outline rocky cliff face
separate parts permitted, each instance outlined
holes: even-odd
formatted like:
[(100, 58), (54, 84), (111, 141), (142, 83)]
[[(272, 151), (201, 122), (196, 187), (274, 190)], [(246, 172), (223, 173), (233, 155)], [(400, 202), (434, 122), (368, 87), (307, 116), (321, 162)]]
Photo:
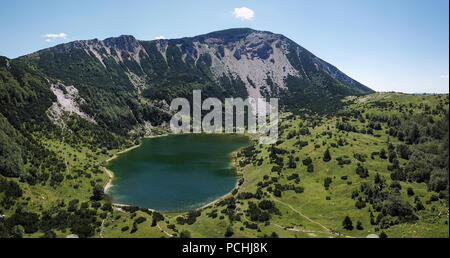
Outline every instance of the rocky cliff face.
[[(249, 29), (232, 29), (188, 38), (165, 40), (141, 41), (131, 36), (123, 36), (101, 40), (76, 41), (43, 50), (18, 59), (39, 68), (48, 79), (70, 85), (77, 89), (81, 98), (85, 99), (86, 103), (80, 106), (81, 111), (92, 117), (97, 116), (104, 108), (107, 117), (112, 112), (106, 112), (111, 106), (121, 109), (118, 116), (108, 117), (113, 120), (123, 116), (138, 123), (148, 120), (147, 116), (137, 114), (135, 109), (141, 97), (153, 103), (161, 102), (168, 103), (175, 97), (190, 97), (193, 89), (201, 89), (207, 97), (249, 97), (259, 98), (278, 97), (283, 107), (292, 110), (307, 108), (319, 111), (324, 107), (323, 103), (329, 104), (344, 96), (371, 93), (372, 90), (349, 77), (333, 66), (322, 60), (283, 35)], [(102, 107), (107, 103), (109, 108)]]
[[(311, 81), (315, 73), (324, 73), (357, 93), (369, 93), (373, 91), (344, 74), (340, 70), (315, 56), (308, 51), (282, 35), (248, 29), (232, 29), (195, 37), (171, 40), (141, 41), (137, 40), (132, 36), (124, 35), (119, 37), (100, 40), (77, 41), (57, 46), (46, 51), (69, 52), (75, 49), (81, 49), (88, 55), (95, 58), (104, 68), (108, 69), (107, 60), (112, 60), (123, 67), (123, 72), (131, 75), (130, 82), (141, 81), (141, 86), (145, 87), (145, 76), (152, 72), (145, 66), (140, 63), (144, 61), (151, 63), (154, 56), (158, 55), (164, 59), (165, 63), (159, 64), (165, 68), (170, 68), (170, 61), (187, 64), (191, 60), (193, 66), (199, 66), (199, 61), (207, 61), (211, 78), (218, 80), (223, 77), (231, 77), (235, 80), (240, 80), (244, 82), (248, 93), (251, 97), (262, 97), (277, 92), (277, 88), (286, 88), (286, 79), (291, 76)], [(169, 56), (172, 60), (168, 61), (168, 47), (173, 48)], [(268, 84), (268, 80), (272, 83), (274, 87)], [(148, 53), (156, 50), (158, 53)], [(176, 56), (180, 60), (173, 60)], [(304, 67), (315, 68), (312, 70)], [(179, 53), (173, 53), (174, 49)]]

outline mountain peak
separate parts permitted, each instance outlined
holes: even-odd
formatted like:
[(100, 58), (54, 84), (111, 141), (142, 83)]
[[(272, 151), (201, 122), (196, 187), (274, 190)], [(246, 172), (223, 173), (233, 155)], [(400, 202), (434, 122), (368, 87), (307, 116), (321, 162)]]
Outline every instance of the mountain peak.
[(232, 28), (230, 29), (222, 30), (209, 33), (201, 35), (194, 37), (193, 38), (201, 42), (203, 42), (207, 39), (215, 38), (225, 43), (236, 41), (246, 38), (253, 33), (262, 33), (274, 35), (273, 34), (272, 32), (260, 31), (249, 28)]
[[(212, 37), (217, 36), (227, 36), (231, 35), (235, 36), (244, 35), (248, 35), (254, 32), (256, 32), (258, 31), (250, 28), (232, 28), (228, 29), (211, 32), (203, 35), (206, 36)], [(201, 34), (200, 36), (202, 36)]]
[[(110, 81), (102, 87), (115, 83), (132, 86), (139, 92), (153, 90), (157, 96), (167, 97), (167, 91), (175, 84), (184, 81), (173, 78), (183, 77), (187, 74), (194, 75), (190, 80), (198, 85), (212, 82), (216, 84), (218, 90), (221, 88), (231, 96), (261, 98), (278, 97), (290, 108), (315, 107), (322, 109), (314, 103), (334, 97), (371, 93), (373, 91), (345, 74), (332, 65), (322, 60), (290, 39), (280, 34), (248, 28), (233, 28), (197, 36), (177, 39), (141, 41), (130, 35), (123, 35), (102, 40), (97, 39), (71, 42), (42, 51), (43, 54), (54, 51), (69, 64), (65, 67), (77, 67), (81, 64), (82, 70), (86, 67), (86, 63), (91, 62), (90, 67), (97, 66), (104, 74), (104, 82)], [(48, 55), (43, 69), (52, 75), (54, 70), (61, 69), (56, 67), (52, 55)], [(95, 78), (90, 69), (86, 68), (83, 78)], [(72, 59), (72, 51), (85, 60)], [(58, 74), (72, 75), (72, 69)], [(164, 87), (154, 87), (166, 83)], [(93, 79), (92, 84), (99, 83)]]
[(105, 39), (104, 41), (111, 41), (120, 40), (133, 41), (137, 39), (132, 35), (121, 35), (117, 37), (110, 37)]
[(125, 51), (131, 51), (139, 45), (139, 43), (134, 36), (130, 35), (122, 35), (118, 37), (113, 37), (103, 40), (106, 46), (117, 48), (117, 49)]

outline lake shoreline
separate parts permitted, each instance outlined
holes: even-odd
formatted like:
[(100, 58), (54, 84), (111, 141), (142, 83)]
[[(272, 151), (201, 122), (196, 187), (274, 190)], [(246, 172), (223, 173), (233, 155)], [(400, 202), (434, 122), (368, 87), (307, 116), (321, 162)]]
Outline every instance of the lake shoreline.
[(206, 209), (227, 198), (236, 190), (238, 190), (240, 186), (239, 181), (239, 166), (237, 162), (237, 153), (243, 148), (240, 148), (240, 149), (232, 153), (232, 165), (235, 169), (236, 173), (236, 183), (233, 189), (228, 193), (224, 195), (218, 199), (211, 202), (197, 209), (194, 210), (199, 211)]
[[(112, 186), (112, 182), (114, 178), (114, 173), (110, 170), (105, 167), (107, 166), (102, 166), (102, 167), (107, 175), (108, 175), (108, 180), (105, 186), (104, 187), (104, 193), (107, 194), (110, 189), (113, 185)], [(119, 155), (126, 153), (139, 147), (143, 144), (141, 142), (141, 144), (130, 147), (122, 151), (120, 151), (116, 153), (111, 157), (105, 161), (107, 163), (106, 164), (119, 157)], [(142, 137), (145, 138), (149, 139), (152, 138), (156, 138), (169, 136), (171, 134), (165, 134), (167, 135), (154, 136)], [(113, 203), (115, 205), (123, 205), (125, 204)]]
[[(235, 169), (236, 177), (236, 182), (234, 187), (226, 194), (221, 197), (198, 208), (190, 210), (183, 211), (165, 212), (161, 212), (166, 214), (177, 213), (183, 213), (188, 212), (193, 210), (198, 211), (203, 210), (229, 197), (236, 190), (240, 188), (239, 179), (239, 167), (237, 153), (243, 149), (243, 146), (237, 150), (231, 153), (232, 158), (231, 163), (232, 167)], [(104, 188), (104, 192), (106, 195), (113, 186), (112, 182), (114, 179), (114, 172), (108, 169), (106, 166), (102, 166), (103, 169), (108, 176), (108, 180)], [(106, 160), (106, 164), (117, 158), (122, 154), (126, 153), (140, 147), (143, 143), (130, 147), (122, 151), (117, 152), (113, 156)], [(170, 136), (174, 134), (166, 134), (164, 135), (152, 136), (142, 137), (142, 139), (150, 139)], [(130, 206), (130, 205), (119, 203), (114, 203), (113, 201), (112, 205), (120, 207)], [(249, 137), (249, 141), (252, 139), (251, 135), (243, 134), (242, 135)], [(178, 134), (181, 135), (194, 135), (192, 134)], [(154, 211), (148, 207), (147, 209)]]

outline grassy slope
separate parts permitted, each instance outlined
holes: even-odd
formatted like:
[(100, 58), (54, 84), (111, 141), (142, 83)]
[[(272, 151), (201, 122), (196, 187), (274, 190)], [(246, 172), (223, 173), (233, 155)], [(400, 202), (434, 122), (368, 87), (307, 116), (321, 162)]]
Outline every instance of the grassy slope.
[[(378, 173), (386, 178), (388, 186), (391, 181), (387, 168), (389, 161), (376, 157), (372, 160), (369, 156), (372, 152), (387, 148), (388, 135), (382, 130), (374, 132), (381, 137), (357, 133), (338, 132), (335, 127), (336, 117), (322, 118), (322, 125), (311, 130), (311, 135), (300, 137), (302, 141), (308, 141), (309, 145), (300, 150), (293, 144), (299, 139), (293, 138), (287, 141), (287, 134), (294, 129), (298, 130), (299, 123), (303, 121), (298, 116), (293, 119), (282, 119), (282, 126), (287, 126), (280, 138), (284, 142), (278, 147), (289, 151), (296, 150), (293, 156), (300, 158), (296, 169), (284, 169), (279, 179), (281, 185), (288, 184), (287, 176), (293, 173), (298, 173), (301, 179), (299, 185), (305, 187), (305, 193), (297, 194), (293, 191), (284, 191), (281, 198), (276, 198), (265, 192), (263, 199), (273, 199), (282, 216), (273, 215), (269, 224), (259, 224), (259, 230), (245, 228), (243, 223), (250, 220), (243, 214), (240, 222), (233, 222), (232, 226), (234, 233), (233, 237), (260, 237), (274, 233), (282, 237), (338, 237), (339, 235), (330, 233), (326, 228), (355, 237), (363, 237), (375, 232), (376, 226), (370, 225), (370, 219), (367, 207), (361, 210), (355, 209), (355, 201), (350, 198), (352, 192), (360, 187), (360, 182), (367, 181), (373, 182), (374, 175)], [(79, 189), (74, 188), (74, 181), (70, 180), (55, 188), (48, 186), (20, 184), (24, 191), (24, 196), (20, 202), (25, 203), (30, 210), (37, 211), (51, 207), (59, 199), (69, 200), (78, 199), (82, 202), (87, 201), (92, 194), (91, 180), (106, 185), (107, 175), (91, 173), (92, 178), (80, 177), (76, 180)], [(230, 223), (227, 217), (220, 219), (222, 207), (215, 206), (204, 209), (193, 225), (179, 225), (175, 219), (179, 216), (183, 216), (187, 213), (178, 213), (164, 214), (165, 220), (158, 223), (161, 229), (176, 236), (183, 230), (188, 230), (192, 237), (222, 237)], [(403, 224), (394, 226), (384, 231), (391, 237), (449, 237), (449, 233), (447, 211), (448, 203), (440, 200), (431, 204), (424, 204), (427, 210), (434, 206), (445, 215), (440, 218), (429, 213), (420, 213), (418, 222), (414, 224)], [(104, 227), (99, 228), (94, 237), (167, 237), (169, 236), (156, 227), (150, 227), (151, 216), (138, 210), (137, 215), (147, 218), (146, 222), (138, 225), (138, 230), (132, 234), (128, 231), (122, 232), (121, 229), (126, 226), (132, 227), (134, 216), (116, 207), (104, 222)], [(112, 150), (105, 153), (60, 143), (43, 137), (43, 140), (49, 148), (66, 158), (70, 168), (81, 167), (87, 164), (98, 164), (120, 150)], [(433, 107), (449, 96), (422, 96), (391, 94), (373, 94), (368, 96), (359, 98), (347, 108), (366, 108), (375, 101), (382, 100), (394, 101), (395, 105), (424, 103)], [(240, 169), (245, 180), (238, 192), (256, 192), (257, 183), (263, 180), (263, 175), (276, 176), (278, 174), (270, 172), (273, 165), (269, 164), (267, 146), (256, 146), (262, 152), (257, 156), (264, 159), (262, 166), (248, 165)], [(418, 197), (427, 201), (433, 193), (427, 191), (427, 184), (407, 183), (402, 181), (402, 196), (412, 204), (415, 198), (406, 196), (406, 189), (411, 186)], [(353, 153), (362, 153), (368, 156), (364, 166), (369, 169), (370, 177), (362, 180), (355, 172), (357, 162), (353, 157)], [(327, 147), (338, 138), (346, 139), (348, 145), (330, 148), (333, 160), (327, 163), (322, 161), (323, 154)], [(342, 228), (342, 222), (345, 216), (351, 216), (354, 226), (359, 219), (364, 226), (364, 230), (347, 231)], [(308, 173), (301, 162), (307, 156), (312, 158), (315, 169), (313, 173)], [(339, 166), (334, 158), (346, 155), (353, 161), (350, 165)], [(248, 201), (239, 201), (236, 206), (244, 212), (248, 206)], [(329, 189), (325, 190), (323, 183), (326, 177), (331, 177), (333, 181)], [(206, 215), (214, 209), (218, 210), (219, 217), (212, 219)], [(322, 132), (331, 130), (334, 136), (331, 140), (326, 136), (321, 136)], [(58, 237), (63, 237), (71, 232), (55, 232)], [(392, 136), (389, 141), (395, 145), (399, 143)], [(374, 112), (385, 112), (375, 107), (369, 109)], [(36, 233), (26, 237), (39, 237), (43, 233)], [(170, 229), (168, 224), (175, 225), (176, 230)], [(347, 181), (342, 180), (341, 176), (349, 176)], [(361, 125), (359, 121), (351, 121), (355, 125)], [(317, 143), (321, 148), (314, 149)], [(327, 141), (326, 147), (321, 143)], [(287, 154), (283, 156), (287, 162)], [(294, 185), (294, 180), (288, 183)], [(400, 160), (401, 165), (406, 161)], [(328, 196), (332, 200), (325, 200)], [(353, 182), (349, 186), (348, 181)]]
[[(287, 140), (287, 133), (292, 129), (297, 129), (301, 121), (299, 117), (281, 122), (288, 127), (280, 138), (285, 141), (279, 147), (288, 151), (297, 150), (293, 157), (299, 157), (300, 161), (308, 156), (312, 158), (316, 170), (312, 173), (306, 172), (306, 167), (297, 161), (298, 168), (283, 170), (279, 183), (288, 184), (287, 176), (293, 173), (299, 173), (301, 180), (299, 184), (305, 188), (305, 192), (300, 194), (290, 191), (283, 192), (282, 198), (275, 198), (276, 207), (281, 211), (281, 216), (273, 215), (269, 225), (259, 224), (259, 230), (245, 229), (241, 230), (244, 221), (250, 221), (244, 214), (239, 222), (233, 222), (232, 226), (234, 233), (233, 237), (261, 237), (275, 232), (281, 237), (336, 237), (340, 235), (330, 233), (325, 227), (352, 237), (364, 237), (372, 233), (376, 233), (376, 226), (371, 225), (368, 211), (368, 207), (360, 210), (355, 207), (355, 201), (350, 198), (353, 191), (359, 188), (361, 182), (368, 181), (372, 182), (377, 172), (387, 180), (387, 185), (391, 184), (390, 173), (387, 169), (389, 161), (376, 157), (372, 160), (370, 156), (372, 152), (387, 148), (388, 139), (395, 145), (401, 143), (384, 133), (385, 129), (374, 132), (381, 137), (357, 133), (338, 132), (335, 128), (336, 117), (323, 118), (323, 124), (311, 131), (311, 136), (301, 136), (302, 141), (307, 140), (310, 144), (299, 151), (294, 145), (296, 138)], [(427, 210), (434, 206), (445, 214), (440, 219), (436, 216), (426, 217), (419, 214), (419, 221), (414, 224), (403, 224), (394, 226), (384, 231), (391, 237), (449, 237), (449, 229), (445, 222), (449, 220), (446, 214), (447, 204), (441, 200), (428, 205), (424, 204)], [(204, 209), (201, 215), (193, 225), (178, 225), (175, 218), (186, 214), (165, 214), (166, 222), (176, 226), (178, 232), (188, 229), (192, 237), (223, 237), (230, 223), (227, 217), (220, 219), (220, 208), (216, 205)], [(348, 108), (358, 108), (367, 107), (375, 101), (384, 100), (394, 101), (396, 105), (405, 104), (427, 104), (433, 107), (441, 100), (449, 96), (421, 96), (390, 94), (373, 94), (359, 99)], [(257, 183), (263, 180), (263, 175), (277, 176), (271, 172), (272, 165), (268, 164), (268, 153), (265, 146), (259, 146), (262, 152), (258, 157), (265, 158), (265, 162), (260, 166), (249, 165), (241, 169), (245, 180), (239, 191), (244, 192), (255, 192), (257, 188)], [(417, 196), (424, 200), (429, 199), (432, 193), (427, 191), (426, 184), (401, 182), (402, 187), (401, 196), (412, 204), (415, 197), (408, 197), (405, 190), (412, 186)], [(366, 154), (368, 158), (364, 164), (369, 170), (370, 176), (366, 179), (362, 179), (354, 172), (358, 163), (353, 157), (354, 153)], [(337, 138), (342, 138), (348, 141), (348, 145), (330, 149), (333, 160), (327, 163), (322, 161), (323, 154), (326, 149)], [(358, 219), (362, 222), (364, 230), (347, 231), (342, 228), (342, 222), (345, 216), (350, 216), (355, 226)], [(350, 165), (339, 166), (334, 158), (346, 155), (353, 161)], [(329, 128), (336, 137), (330, 139), (326, 136), (314, 138)], [(330, 177), (334, 180), (329, 189), (325, 190), (323, 184), (325, 177)], [(219, 216), (213, 220), (206, 215), (214, 209), (219, 209)], [(111, 231), (105, 237), (119, 237), (124, 235), (116, 231)], [(246, 210), (248, 206), (245, 200), (236, 205), (242, 210)], [(160, 232), (154, 234), (146, 229), (147, 237), (160, 237)], [(273, 196), (266, 193), (263, 199), (270, 199), (275, 200)], [(165, 230), (173, 234), (178, 233), (163, 226)], [(370, 112), (384, 112), (373, 107)], [(116, 227), (120, 225), (111, 220), (111, 226)], [(351, 121), (355, 125), (361, 125), (360, 121)], [(327, 146), (322, 146), (322, 140), (327, 140)], [(347, 176), (348, 180), (342, 181), (341, 176)], [(321, 148), (315, 149), (315, 144), (319, 144)], [(402, 165), (407, 161), (399, 160)], [(325, 197), (332, 197), (328, 202)], [(353, 182), (350, 186), (347, 181)]]

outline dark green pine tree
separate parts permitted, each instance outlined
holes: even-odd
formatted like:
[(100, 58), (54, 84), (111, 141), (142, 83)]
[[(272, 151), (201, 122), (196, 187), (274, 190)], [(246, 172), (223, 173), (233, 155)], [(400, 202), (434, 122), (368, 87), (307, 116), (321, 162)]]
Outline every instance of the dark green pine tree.
[(328, 162), (331, 161), (331, 155), (329, 150), (328, 147), (324, 154), (323, 160), (324, 162)]
[(377, 173), (374, 180), (375, 184), (379, 184), (382, 182), (381, 175), (380, 177), (379, 173)]
[(359, 221), (357, 223), (357, 229), (359, 230), (363, 230), (364, 229), (362, 225), (362, 223), (363, 222)]
[(353, 224), (352, 221), (349, 216), (345, 216), (347, 217), (345, 218), (342, 224), (344, 229), (349, 230), (353, 230), (354, 226), (353, 228)]
[(92, 199), (98, 201), (102, 200), (104, 197), (104, 191), (103, 187), (97, 184), (97, 185), (94, 186), (93, 190), (93, 194)]
[(289, 157), (288, 168), (293, 169), (297, 168), (297, 166), (295, 162), (294, 158), (291, 154)]

